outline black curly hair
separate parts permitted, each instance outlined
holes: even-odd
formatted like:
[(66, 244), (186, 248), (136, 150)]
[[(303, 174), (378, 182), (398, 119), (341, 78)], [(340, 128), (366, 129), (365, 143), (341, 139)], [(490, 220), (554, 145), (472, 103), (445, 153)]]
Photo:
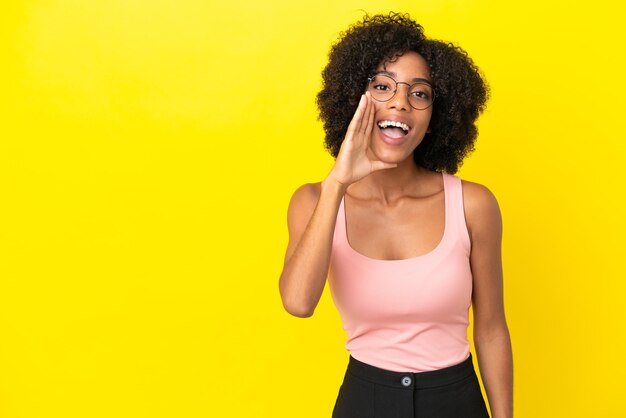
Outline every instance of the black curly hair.
[(408, 14), (391, 12), (387, 15), (365, 15), (361, 21), (349, 27), (332, 47), (329, 56), (329, 61), (322, 74), (323, 86), (317, 97), (319, 116), (324, 125), (326, 147), (333, 157), (337, 157), (346, 132), (367, 82), (367, 78), (372, 75), (380, 63), (390, 61), (408, 51), (414, 51), (423, 57), (429, 65), (435, 96), (430, 124), (431, 132), (427, 134), (414, 153), (414, 159), (417, 164), (430, 170), (455, 174), (465, 157), (474, 150), (474, 143), (478, 133), (475, 122), (479, 115), (484, 109), (488, 96), (488, 87), (479, 70), (464, 50), (450, 43), (429, 39), (424, 35), (422, 26), (413, 21)]

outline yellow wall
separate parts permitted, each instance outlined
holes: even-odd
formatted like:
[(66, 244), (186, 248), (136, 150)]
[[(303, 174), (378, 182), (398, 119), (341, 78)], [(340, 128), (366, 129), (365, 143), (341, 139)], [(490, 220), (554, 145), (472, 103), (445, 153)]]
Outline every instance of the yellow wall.
[(624, 338), (624, 177), (620, 166), (625, 158), (624, 112), (623, 10), (605, 0), (575, 6), (569, 1), (277, 1), (273, 2), (140, 0), (74, 1), (8, 1), (0, 15), (1, 90), (0, 163), (0, 416), (4, 418), (61, 417), (329, 417), (348, 360), (340, 320), (326, 290), (314, 316), (305, 320), (291, 317), (282, 309), (277, 285), (287, 238), (286, 211), (291, 192), (302, 183), (322, 180), (333, 162), (325, 152), (314, 102), (331, 42), (363, 12), (406, 11), (423, 24), (429, 36), (460, 43), (483, 70), (492, 88), (492, 98), (481, 120), (478, 146), (457, 175), (486, 185), (497, 195), (504, 218), (504, 255), (506, 306), (515, 359), (515, 404), (517, 417), (617, 417), (623, 413)]

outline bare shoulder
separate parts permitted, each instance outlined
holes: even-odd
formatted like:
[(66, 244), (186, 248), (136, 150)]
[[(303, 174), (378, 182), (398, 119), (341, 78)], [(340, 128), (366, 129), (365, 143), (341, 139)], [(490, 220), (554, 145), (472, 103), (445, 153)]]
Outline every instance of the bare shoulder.
[(501, 227), (502, 220), (499, 205), (495, 196), (487, 187), (481, 184), (465, 180), (462, 180), (463, 198), (463, 202), (466, 221), (470, 235), (474, 238), (478, 232), (485, 231), (497, 234)]
[(297, 188), (293, 194), (289, 205), (288, 216), (288, 221), (290, 228), (298, 228), (298, 224), (307, 223), (311, 216), (319, 199), (321, 192), (321, 182), (316, 183), (307, 183)]
[(293, 193), (288, 210), (287, 219), (289, 235), (289, 241), (285, 257), (285, 261), (289, 259), (293, 253), (305, 230), (307, 225), (313, 214), (321, 193), (321, 183), (309, 183), (301, 186)]
[(303, 209), (311, 205), (315, 206), (315, 205), (319, 199), (321, 192), (321, 181), (316, 183), (308, 183), (304, 184), (296, 189), (292, 196), (290, 203), (290, 208)]

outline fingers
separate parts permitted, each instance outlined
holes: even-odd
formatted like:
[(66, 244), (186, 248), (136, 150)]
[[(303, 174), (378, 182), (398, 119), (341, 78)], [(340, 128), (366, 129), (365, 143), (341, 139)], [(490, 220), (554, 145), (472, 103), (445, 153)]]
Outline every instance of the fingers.
[(365, 95), (361, 95), (360, 102), (350, 123), (347, 130), (346, 139), (349, 139), (355, 136), (361, 129), (362, 124), (363, 116), (366, 110), (367, 103), (367, 99)]
[(363, 114), (361, 118), (360, 124), (358, 132), (361, 135), (366, 135), (366, 133), (369, 122), (371, 111), (373, 106), (371, 102), (371, 98), (367, 92), (362, 96), (365, 103)]
[(361, 118), (360, 122), (359, 129), (355, 134), (353, 140), (359, 148), (364, 148), (368, 146), (370, 137), (372, 130), (373, 123), (375, 116), (375, 107), (372, 99), (368, 91), (363, 95), (365, 103), (364, 113)]
[(373, 129), (375, 116), (375, 107), (372, 100), (371, 96), (369, 92), (366, 92), (366, 97), (368, 101), (368, 105), (369, 109), (367, 120), (365, 124), (365, 131), (364, 133), (366, 138), (369, 138)]

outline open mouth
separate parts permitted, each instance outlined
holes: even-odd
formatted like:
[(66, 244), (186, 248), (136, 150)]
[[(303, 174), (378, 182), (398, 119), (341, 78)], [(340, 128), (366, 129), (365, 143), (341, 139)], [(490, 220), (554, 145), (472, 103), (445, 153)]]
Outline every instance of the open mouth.
[(377, 124), (381, 131), (387, 136), (395, 139), (404, 137), (410, 131), (410, 127), (404, 123), (396, 121), (384, 120), (380, 120)]

